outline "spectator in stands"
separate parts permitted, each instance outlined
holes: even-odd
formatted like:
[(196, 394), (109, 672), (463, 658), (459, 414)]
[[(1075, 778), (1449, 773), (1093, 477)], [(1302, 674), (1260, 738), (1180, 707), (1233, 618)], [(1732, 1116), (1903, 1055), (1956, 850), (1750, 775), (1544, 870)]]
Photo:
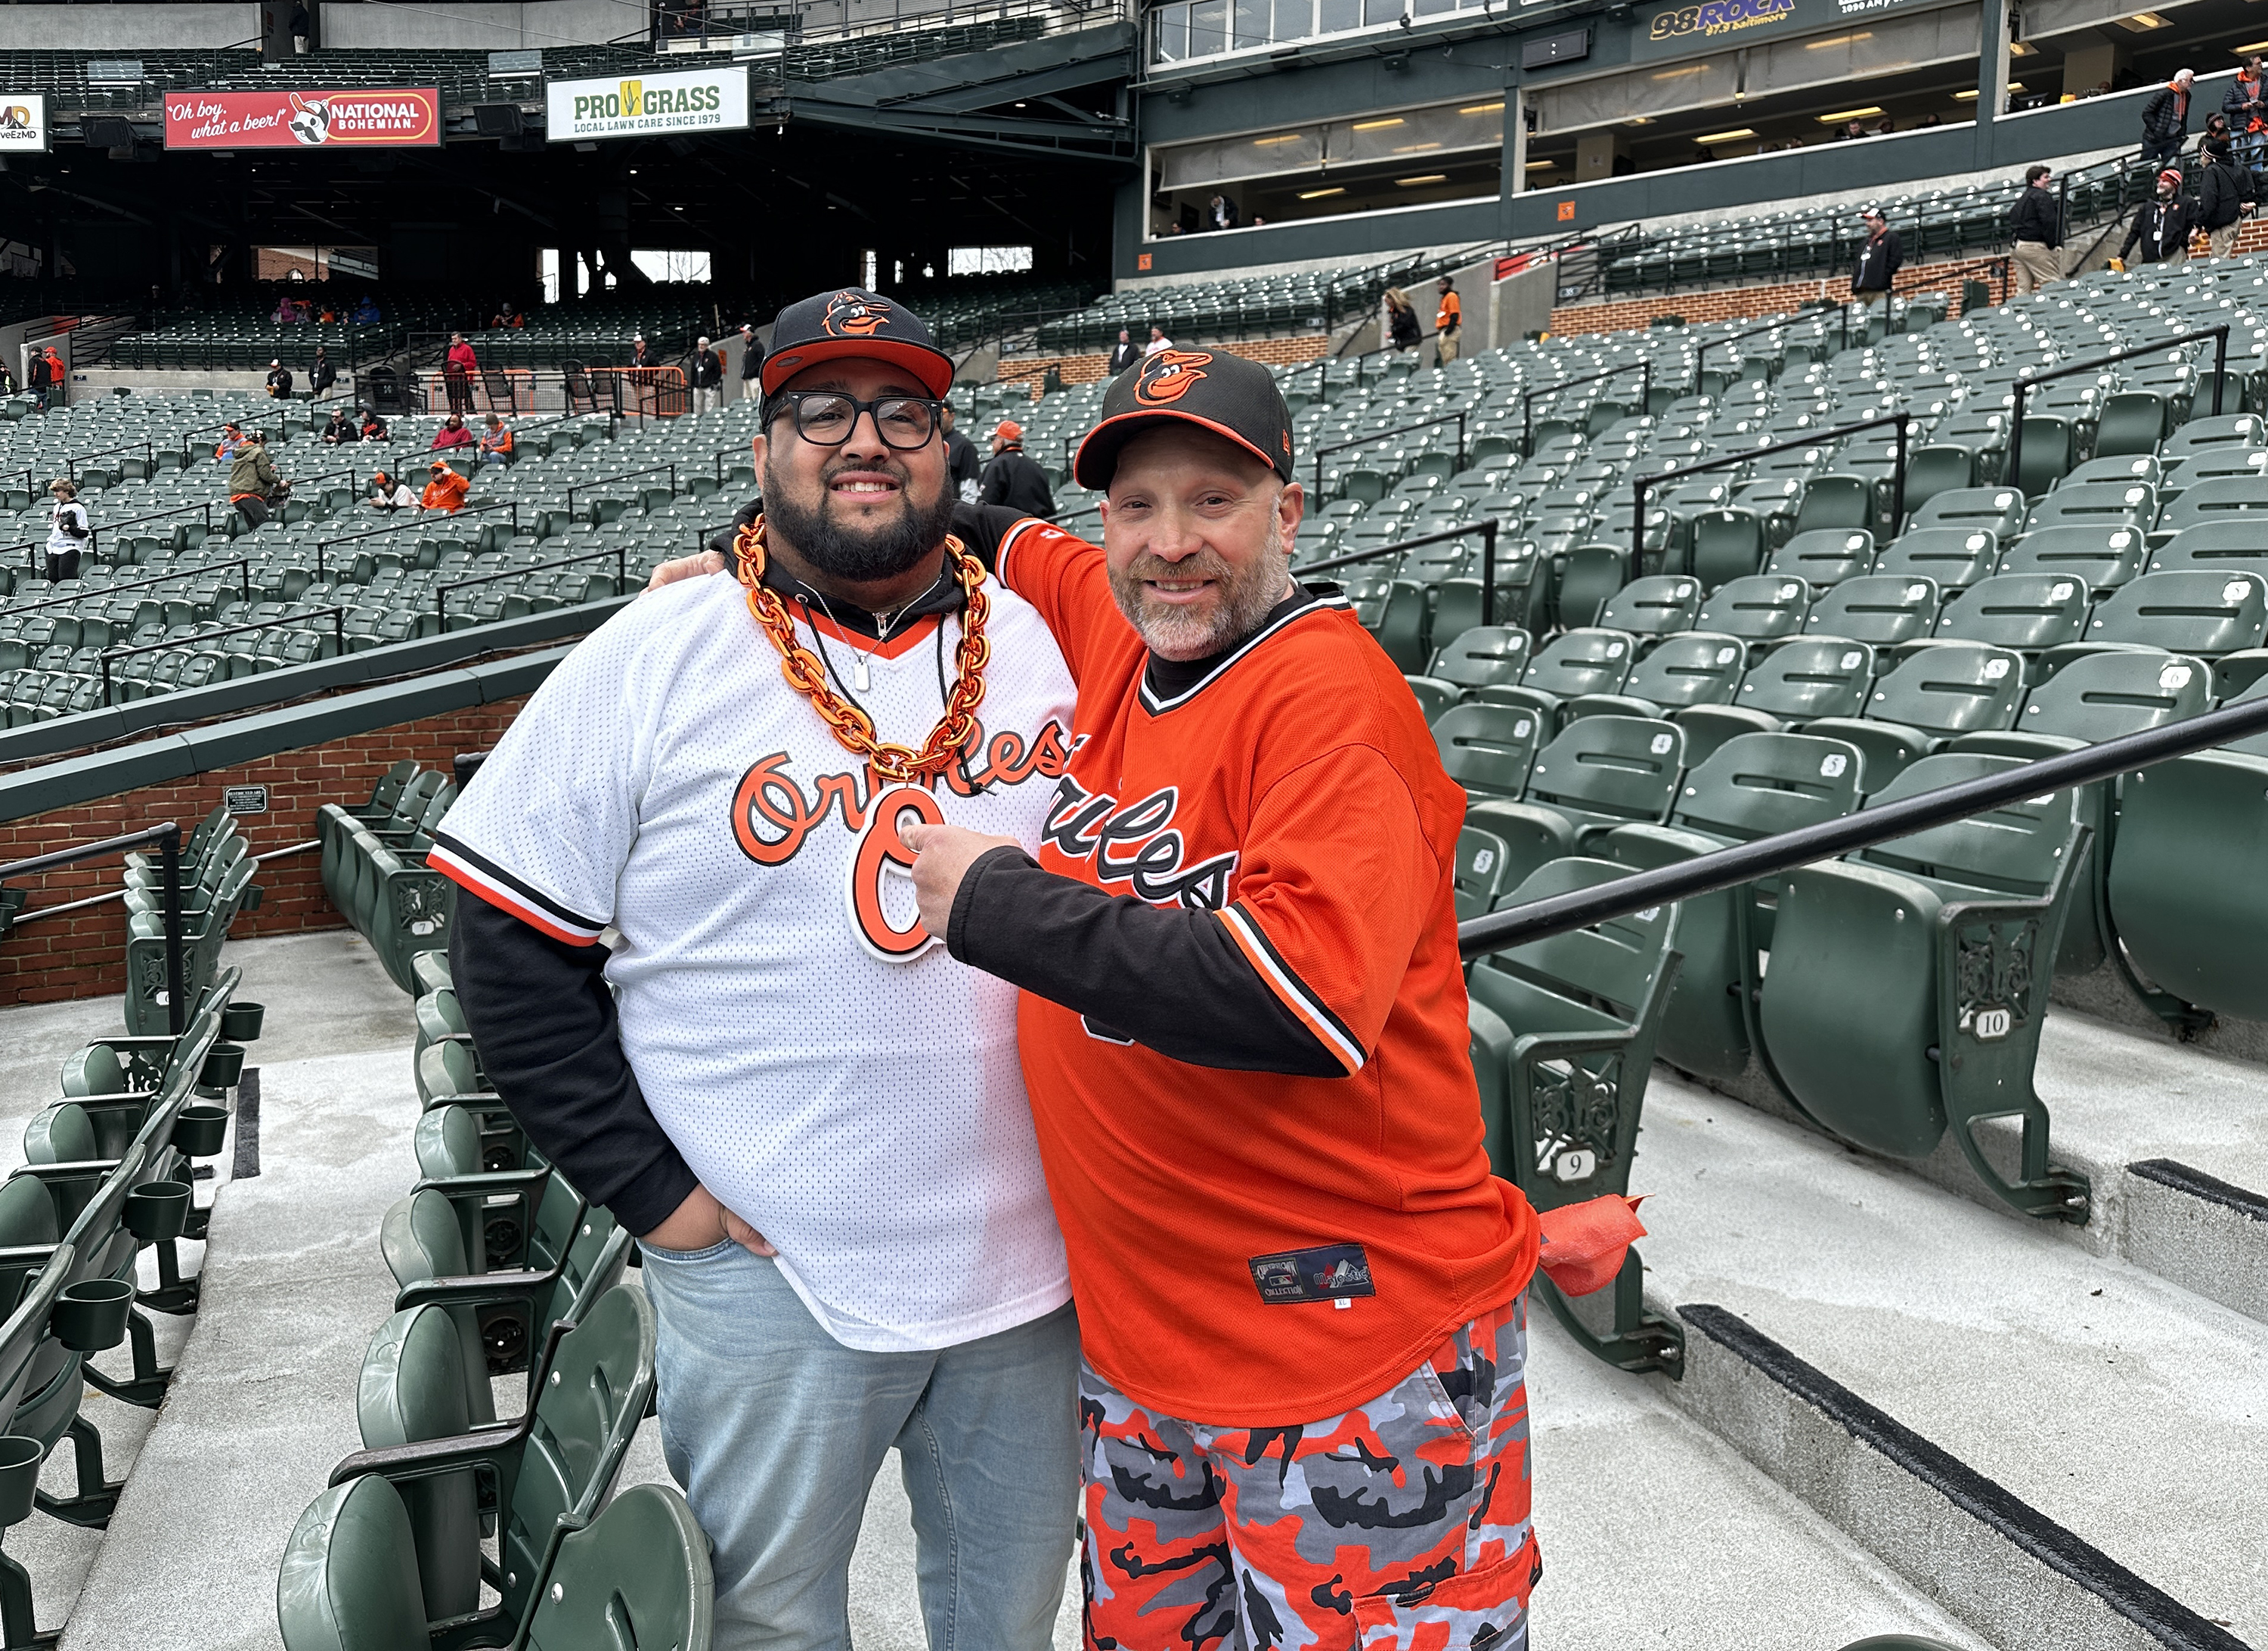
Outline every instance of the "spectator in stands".
[(492, 319), (490, 326), (497, 328), (525, 328), (524, 318), (517, 306), (507, 300)]
[(309, 370), (309, 383), (311, 398), (320, 398), (334, 387), (336, 378), (335, 369), (323, 346), (318, 345)]
[(476, 446), (475, 435), (465, 425), (461, 414), (451, 412), (437, 430), (428, 450), (437, 452)]
[(373, 407), (364, 407), (362, 410), (360, 428), (362, 440), (365, 442), (387, 442), (391, 440), (390, 429)]
[(2026, 170), (2024, 190), (2010, 213), (2014, 289), (2019, 294), (2033, 291), (2065, 276), (2062, 255), (2064, 228), (2061, 202), (2047, 186), (2053, 181), (2050, 166), (2036, 163)]
[(1143, 349), (1144, 357), (1154, 356), (1173, 348), (1172, 341), (1164, 334), (1160, 327), (1154, 325), (1149, 330), (1149, 337)]
[(475, 351), (461, 332), (453, 332), (444, 364), (445, 385), (453, 413), (460, 414), (470, 409), (473, 378), (480, 371)]
[(760, 378), (765, 352), (753, 325), (745, 323), (740, 328), (742, 338), (742, 357), (740, 372), (743, 400), (761, 401)]
[(224, 462), (232, 461), (236, 453), (247, 440), (239, 425), (232, 421), (224, 424), (222, 436), (214, 450), (215, 460)]
[(320, 439), (325, 444), (335, 446), (358, 443), (361, 439), (359, 430), (343, 406), (335, 407), (321, 433)]
[(1887, 316), (1894, 276), (1903, 262), (1902, 245), (1896, 233), (1889, 229), (1881, 208), (1870, 204), (1860, 215), (1868, 239), (1863, 243), (1852, 275), (1851, 288), (1855, 301), (1863, 306), (1880, 304)]
[(2263, 165), (2264, 147), (2268, 147), (2268, 90), (2264, 90), (2263, 58), (2256, 55), (2249, 56), (2224, 97), (2222, 109), (2234, 136), (2239, 163), (2256, 173)]
[(268, 393), (271, 398), (288, 401), (291, 397), (293, 387), (293, 374), (277, 359), (272, 359), (266, 380)]
[(77, 501), (75, 483), (60, 476), (51, 483), (49, 490), (55, 501), (51, 513), (50, 529), (47, 542), (45, 575), (50, 584), (77, 579), (80, 555), (91, 534), (91, 525), (85, 506)]
[(381, 468), (372, 472), (364, 503), (389, 513), (417, 505), (417, 497), (406, 483), (401, 483)]
[(35, 348), (31, 350), (27, 366), (26, 387), (33, 395), (37, 410), (44, 414), (48, 408), (52, 373), (44, 352)]
[(295, 54), (303, 55), (308, 53), (312, 31), (312, 20), (309, 8), (303, 0), (296, 0), (290, 18), (290, 31), (292, 36)]
[(1862, 120), (1852, 119), (1834, 135), (1838, 142), (1859, 138), (1867, 135)]
[(2184, 178), (2179, 168), (2167, 167), (2159, 173), (2154, 198), (2139, 207), (2112, 267), (2122, 269), (2139, 252), (2139, 262), (2148, 263), (2177, 261), (2186, 257), (2191, 226), (2187, 209), (2179, 194)]
[(941, 406), (941, 425), (947, 461), (948, 480), (957, 498), (964, 504), (975, 505), (978, 500), (982, 466), (970, 439), (955, 429), (955, 410), (949, 400)]
[(351, 315), (352, 321), (357, 325), (378, 325), (381, 319), (381, 313), (372, 296), (365, 292), (359, 298)]
[(1455, 291), (1453, 278), (1445, 275), (1437, 279), (1436, 365), (1445, 365), (1457, 358), (1462, 347), (1462, 301)]
[(486, 428), (478, 443), (478, 464), (504, 466), (510, 462), (515, 449), (515, 439), (512, 431), (504, 425), (499, 415), (493, 412), (488, 415)]
[(704, 412), (721, 409), (723, 398), (724, 363), (721, 353), (712, 348), (709, 338), (704, 335), (697, 338), (689, 376), (695, 409)]
[(647, 369), (658, 365), (650, 353), (646, 339), (641, 334), (634, 335), (632, 350), (629, 365), (631, 369)]
[(1046, 475), (1022, 450), (1023, 430), (1016, 421), (1005, 420), (997, 425), (991, 442), (992, 456), (984, 471), (979, 488), (979, 504), (1005, 506), (1045, 520), (1053, 520), (1057, 509)]
[(1131, 341), (1129, 328), (1119, 329), (1117, 342), (1109, 354), (1107, 370), (1109, 375), (1114, 377), (1143, 357), (1143, 350)]
[(2194, 72), (2186, 68), (2177, 70), (2169, 82), (2148, 100), (2142, 112), (2143, 144), (2141, 158), (2145, 164), (2161, 166), (2179, 157), (2186, 140)]
[(1214, 230), (1231, 229), (1239, 226), (1241, 220), (1237, 207), (1222, 194), (1216, 193), (1211, 197), (1205, 216), (1206, 227)]
[(301, 319), (290, 294), (280, 295), (271, 320), (274, 323), (283, 325), (295, 324)]
[(1396, 350), (1413, 349), (1421, 340), (1422, 331), (1414, 306), (1401, 289), (1388, 289), (1383, 296), (1386, 311), (1387, 343)]
[(470, 485), (467, 478), (456, 473), (446, 461), (435, 459), (430, 466), (431, 477), (419, 501), (424, 510), (453, 513), (463, 508)]
[(2206, 232), (2213, 258), (2225, 259), (2233, 255), (2243, 219), (2254, 212), (2256, 193), (2254, 174), (2236, 160), (2233, 145), (2225, 136), (2209, 136), (2202, 141), (2199, 152), (2203, 162), (2199, 188), (2198, 225)]
[(13, 376), (4, 359), (0, 359), (0, 397), (10, 396), (16, 393), (17, 387)]
[(256, 528), (269, 520), (270, 508), (288, 490), (256, 432), (248, 433), (232, 461), (228, 484), (231, 501), (248, 525)]

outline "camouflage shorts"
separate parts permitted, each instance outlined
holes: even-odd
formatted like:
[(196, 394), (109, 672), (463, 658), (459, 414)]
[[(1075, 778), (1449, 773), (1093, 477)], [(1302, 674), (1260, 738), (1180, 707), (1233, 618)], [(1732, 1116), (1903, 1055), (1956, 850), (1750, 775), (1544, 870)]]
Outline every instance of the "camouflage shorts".
[(1461, 1330), (1429, 1360), (1377, 1399), (1325, 1421), (1283, 1427), (1218, 1427), (1151, 1414), (1086, 1367), (1082, 1372), (1085, 1646), (1094, 1651), (1526, 1651), (1526, 1601), (1542, 1567), (1531, 1529), (1524, 1356), (1524, 1296)]

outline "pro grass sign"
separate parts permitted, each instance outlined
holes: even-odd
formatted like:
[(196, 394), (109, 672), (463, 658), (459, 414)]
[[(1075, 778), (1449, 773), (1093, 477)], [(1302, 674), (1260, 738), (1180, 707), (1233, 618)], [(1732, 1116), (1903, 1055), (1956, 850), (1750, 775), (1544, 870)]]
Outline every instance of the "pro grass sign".
[(548, 136), (550, 141), (581, 141), (648, 135), (742, 129), (748, 126), (747, 69), (743, 65), (732, 66), (616, 78), (552, 81), (546, 84)]

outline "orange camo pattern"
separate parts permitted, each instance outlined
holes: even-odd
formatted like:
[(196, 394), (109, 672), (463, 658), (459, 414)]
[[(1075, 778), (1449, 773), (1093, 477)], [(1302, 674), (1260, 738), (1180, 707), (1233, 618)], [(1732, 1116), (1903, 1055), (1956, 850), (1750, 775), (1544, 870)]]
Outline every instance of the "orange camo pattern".
[(1084, 1645), (1099, 1651), (1526, 1651), (1526, 1600), (1542, 1569), (1531, 1523), (1523, 1297), (1460, 1330), (1425, 1364), (1373, 1403), (1305, 1427), (1216, 1428), (1152, 1414), (1089, 1368), (1082, 1374)]

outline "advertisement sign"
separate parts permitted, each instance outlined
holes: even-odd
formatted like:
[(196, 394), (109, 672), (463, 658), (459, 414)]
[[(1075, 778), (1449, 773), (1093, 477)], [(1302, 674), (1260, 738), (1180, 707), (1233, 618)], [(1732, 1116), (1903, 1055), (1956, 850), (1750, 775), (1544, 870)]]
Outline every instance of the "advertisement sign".
[(45, 151), (50, 147), (45, 93), (0, 92), (0, 154)]
[(647, 135), (742, 129), (748, 126), (747, 66), (732, 63), (710, 69), (621, 77), (547, 82), (548, 137), (551, 142), (580, 141)]
[(1701, 0), (1700, 4), (1661, 5), (1638, 13), (1631, 40), (1632, 60), (1690, 55), (1723, 47), (1741, 46), (1825, 29), (1893, 11), (1915, 10), (1943, 0)]
[(232, 150), (261, 148), (438, 146), (443, 140), (438, 89), (424, 88), (349, 91), (282, 89), (251, 92), (180, 92), (165, 95), (165, 144), (168, 150)]

